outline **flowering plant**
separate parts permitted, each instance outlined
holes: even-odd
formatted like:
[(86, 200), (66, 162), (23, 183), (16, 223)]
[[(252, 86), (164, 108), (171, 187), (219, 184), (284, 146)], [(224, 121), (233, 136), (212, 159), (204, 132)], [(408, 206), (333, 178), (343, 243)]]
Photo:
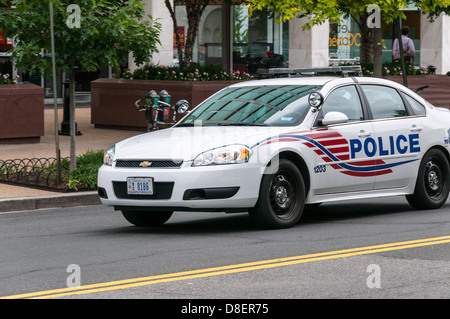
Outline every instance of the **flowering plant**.
[[(402, 69), (400, 64), (394, 63), (384, 63), (382, 69), (382, 76), (396, 76), (403, 75)], [(419, 67), (415, 67), (407, 64), (406, 69), (407, 75), (426, 75), (431, 73), (427, 68), (421, 66)], [(373, 76), (373, 65), (369, 64), (363, 64), (362, 66), (363, 76)]]
[(121, 74), (115, 75), (116, 78), (131, 79), (156, 80), (190, 81), (208, 81), (231, 80), (246, 80), (251, 78), (250, 74), (243, 72), (235, 71), (237, 72), (228, 72), (224, 70), (219, 66), (197, 66), (186, 69), (182, 69), (174, 67), (152, 66), (147, 66), (131, 72), (127, 70)]
[(0, 73), (0, 85), (3, 84), (16, 84), (18, 83), (17, 80), (19, 77), (19, 75), (18, 74), (16, 79), (9, 78), (11, 77), (10, 74), (7, 73), (5, 74)]

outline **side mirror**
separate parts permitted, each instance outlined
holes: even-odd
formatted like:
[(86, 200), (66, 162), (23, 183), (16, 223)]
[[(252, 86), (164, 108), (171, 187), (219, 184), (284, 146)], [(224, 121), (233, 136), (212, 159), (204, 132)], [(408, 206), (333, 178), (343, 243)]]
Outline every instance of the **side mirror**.
[(188, 110), (190, 107), (190, 105), (188, 101), (186, 100), (181, 100), (177, 102), (174, 107), (176, 112), (179, 114), (185, 114)]
[(308, 100), (309, 105), (315, 110), (317, 111), (323, 103), (324, 99), (321, 93), (317, 92), (314, 92), (309, 95)]
[(324, 117), (321, 122), (322, 122), (322, 125), (327, 125), (340, 124), (348, 122), (348, 118), (344, 113), (340, 112), (328, 112)]

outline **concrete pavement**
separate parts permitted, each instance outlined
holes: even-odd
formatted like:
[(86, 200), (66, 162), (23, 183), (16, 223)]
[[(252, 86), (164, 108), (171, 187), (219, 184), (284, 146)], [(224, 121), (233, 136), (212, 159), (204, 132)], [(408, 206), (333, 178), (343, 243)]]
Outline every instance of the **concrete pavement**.
[[(64, 193), (42, 190), (30, 187), (24, 187), (0, 183), (0, 212), (15, 211), (45, 208), (100, 204), (100, 201), (96, 192), (86, 192)], [(90, 107), (77, 107), (76, 112), (76, 120), (78, 129), (83, 135), (76, 137), (76, 151), (79, 156), (89, 150), (105, 150), (117, 142), (126, 138), (140, 134), (140, 132), (108, 129), (102, 129), (94, 128), (94, 125), (90, 123)], [(46, 106), (44, 110), (45, 120), (45, 134), (41, 139), (40, 143), (28, 144), (0, 145), (0, 160), (6, 160), (32, 158), (44, 158), (55, 157), (56, 153), (55, 140), (55, 121), (54, 108)], [(60, 135), (59, 142), (62, 157), (70, 157), (70, 137)], [(63, 108), (58, 108), (58, 127), (60, 130), (63, 117)]]

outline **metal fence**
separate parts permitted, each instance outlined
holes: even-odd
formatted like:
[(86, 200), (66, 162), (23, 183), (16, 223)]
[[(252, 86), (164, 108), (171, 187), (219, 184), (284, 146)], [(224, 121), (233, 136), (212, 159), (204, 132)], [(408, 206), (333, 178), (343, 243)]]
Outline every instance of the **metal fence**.
[[(29, 187), (56, 189), (61, 188), (61, 182), (58, 177), (58, 164), (56, 158), (32, 158), (30, 159), (22, 159), (0, 160), (0, 182), (4, 183), (28, 186)], [(61, 176), (63, 178), (69, 174), (69, 160), (66, 158), (61, 159)]]

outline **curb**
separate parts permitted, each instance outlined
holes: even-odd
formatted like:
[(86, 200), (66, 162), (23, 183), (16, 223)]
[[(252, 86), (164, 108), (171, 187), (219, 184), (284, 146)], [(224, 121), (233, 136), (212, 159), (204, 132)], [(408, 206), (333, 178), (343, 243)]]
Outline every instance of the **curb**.
[(66, 194), (49, 195), (30, 197), (20, 197), (12, 199), (0, 199), (0, 212), (8, 212), (40, 209), (47, 208), (57, 208), (81, 206), (96, 205), (100, 205), (101, 203), (98, 193), (95, 190), (90, 192), (85, 192)]

